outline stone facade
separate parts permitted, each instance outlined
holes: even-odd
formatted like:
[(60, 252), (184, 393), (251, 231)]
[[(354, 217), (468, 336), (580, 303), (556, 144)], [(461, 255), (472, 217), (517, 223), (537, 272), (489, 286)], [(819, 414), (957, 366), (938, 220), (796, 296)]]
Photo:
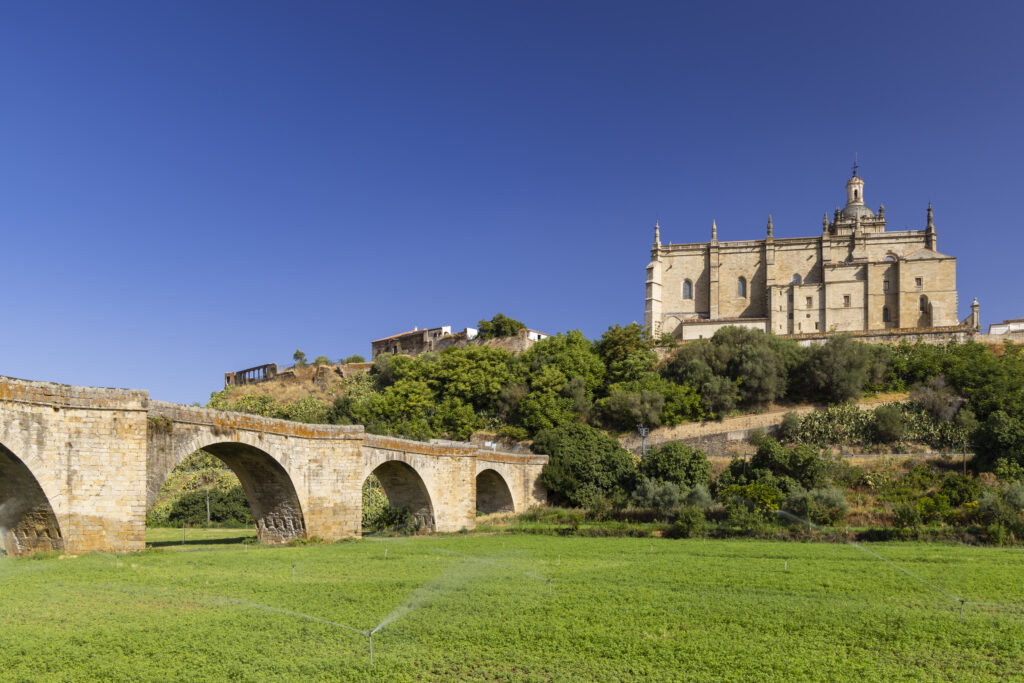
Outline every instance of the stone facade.
[(847, 207), (835, 210), (832, 220), (824, 215), (820, 236), (775, 239), (770, 215), (764, 240), (719, 242), (716, 224), (712, 225), (711, 242), (662, 245), (657, 224), (646, 281), (645, 326), (655, 337), (667, 332), (680, 341), (712, 336), (719, 327), (734, 324), (783, 335), (957, 326), (956, 258), (937, 252), (937, 235), (930, 205), (924, 230), (887, 231), (884, 205), (875, 213), (864, 204), (864, 182), (855, 173), (847, 184)]
[(409, 508), (427, 530), (452, 531), (474, 528), (476, 511), (521, 510), (546, 501), (538, 479), (547, 456), (496, 452), (458, 441), (426, 443), (365, 434), (361, 426), (314, 425), (152, 401), (144, 391), (76, 387), (0, 377), (0, 546), (8, 555), (59, 549), (73, 553), (97, 551), (117, 552), (143, 549), (145, 541), (145, 517), (166, 477), (189, 454), (201, 448), (223, 460), (238, 476), (251, 507), (260, 539), (273, 544), (299, 536), (317, 536), (329, 540), (361, 535), (362, 483), (373, 472), (381, 481), (392, 505)]

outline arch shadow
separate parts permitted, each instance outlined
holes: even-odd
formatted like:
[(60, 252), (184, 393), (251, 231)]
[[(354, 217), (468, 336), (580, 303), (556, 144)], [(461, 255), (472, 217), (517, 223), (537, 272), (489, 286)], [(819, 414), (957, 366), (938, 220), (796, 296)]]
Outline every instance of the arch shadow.
[(391, 507), (407, 509), (424, 529), (431, 532), (435, 530), (435, 520), (433, 508), (429, 493), (420, 475), (409, 465), (401, 461), (387, 461), (370, 472), (380, 481)]
[(8, 555), (24, 555), (42, 551), (64, 550), (64, 541), (59, 524), (49, 501), (38, 481), (29, 468), (11, 451), (0, 443), (0, 550)]
[(501, 513), (511, 513), (515, 512), (512, 494), (504, 478), (496, 471), (492, 469), (485, 469), (476, 476), (476, 510), (484, 514)]
[[(281, 464), (263, 450), (242, 442), (220, 442), (201, 446), (182, 456), (175, 466), (197, 450), (202, 450), (218, 458), (231, 469), (240, 482), (254, 518), (258, 538), (262, 543), (273, 544), (286, 543), (295, 537), (305, 537), (306, 533), (303, 511), (296, 491), (290, 476)], [(171, 470), (168, 470), (165, 481)]]

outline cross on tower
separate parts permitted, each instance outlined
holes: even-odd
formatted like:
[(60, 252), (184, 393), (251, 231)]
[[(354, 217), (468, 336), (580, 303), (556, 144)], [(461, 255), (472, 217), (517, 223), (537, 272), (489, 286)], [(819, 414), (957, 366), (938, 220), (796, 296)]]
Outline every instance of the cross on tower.
[(855, 161), (853, 167), (853, 177), (857, 177), (857, 172), (859, 167), (857, 161), (857, 156), (855, 153)]

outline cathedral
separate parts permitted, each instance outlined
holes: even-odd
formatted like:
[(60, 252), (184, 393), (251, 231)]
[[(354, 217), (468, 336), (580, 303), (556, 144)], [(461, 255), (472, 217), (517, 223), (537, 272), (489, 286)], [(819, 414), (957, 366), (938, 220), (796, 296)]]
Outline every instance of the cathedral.
[(819, 335), (830, 332), (884, 331), (957, 326), (956, 258), (940, 253), (930, 204), (924, 230), (887, 231), (884, 204), (875, 212), (865, 204), (864, 184), (855, 167), (846, 187), (846, 206), (823, 216), (820, 236), (774, 239), (772, 217), (768, 218), (765, 239), (718, 242), (717, 227), (713, 222), (710, 242), (662, 245), (657, 223), (646, 277), (645, 327), (655, 338), (667, 333), (681, 341), (710, 337), (721, 327), (735, 324), (781, 335)]

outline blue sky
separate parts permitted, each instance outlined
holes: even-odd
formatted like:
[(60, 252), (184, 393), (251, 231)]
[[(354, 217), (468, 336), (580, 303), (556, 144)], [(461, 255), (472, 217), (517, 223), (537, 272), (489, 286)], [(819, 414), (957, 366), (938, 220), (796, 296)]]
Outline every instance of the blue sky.
[(656, 217), (665, 242), (705, 241), (716, 219), (721, 240), (759, 238), (771, 212), (777, 237), (818, 234), (822, 214), (841, 204), (854, 155), (858, 153), (869, 206), (885, 202), (890, 228), (923, 227), (928, 200), (934, 203), (940, 251), (957, 256), (961, 318), (977, 295), (985, 324), (1024, 315), (1020, 290), (1024, 85), (1024, 6), (1019, 3), (462, 2), (5, 3), (0, 8), (0, 295), (3, 301), (0, 374), (31, 379), (148, 389), (155, 399), (202, 403), (222, 385), (222, 372), (268, 362), (288, 363), (296, 347), (313, 356), (369, 355), (369, 340), (419, 326), (469, 326), (500, 311), (548, 332), (579, 328), (596, 338), (610, 325), (643, 320), (644, 272)]

